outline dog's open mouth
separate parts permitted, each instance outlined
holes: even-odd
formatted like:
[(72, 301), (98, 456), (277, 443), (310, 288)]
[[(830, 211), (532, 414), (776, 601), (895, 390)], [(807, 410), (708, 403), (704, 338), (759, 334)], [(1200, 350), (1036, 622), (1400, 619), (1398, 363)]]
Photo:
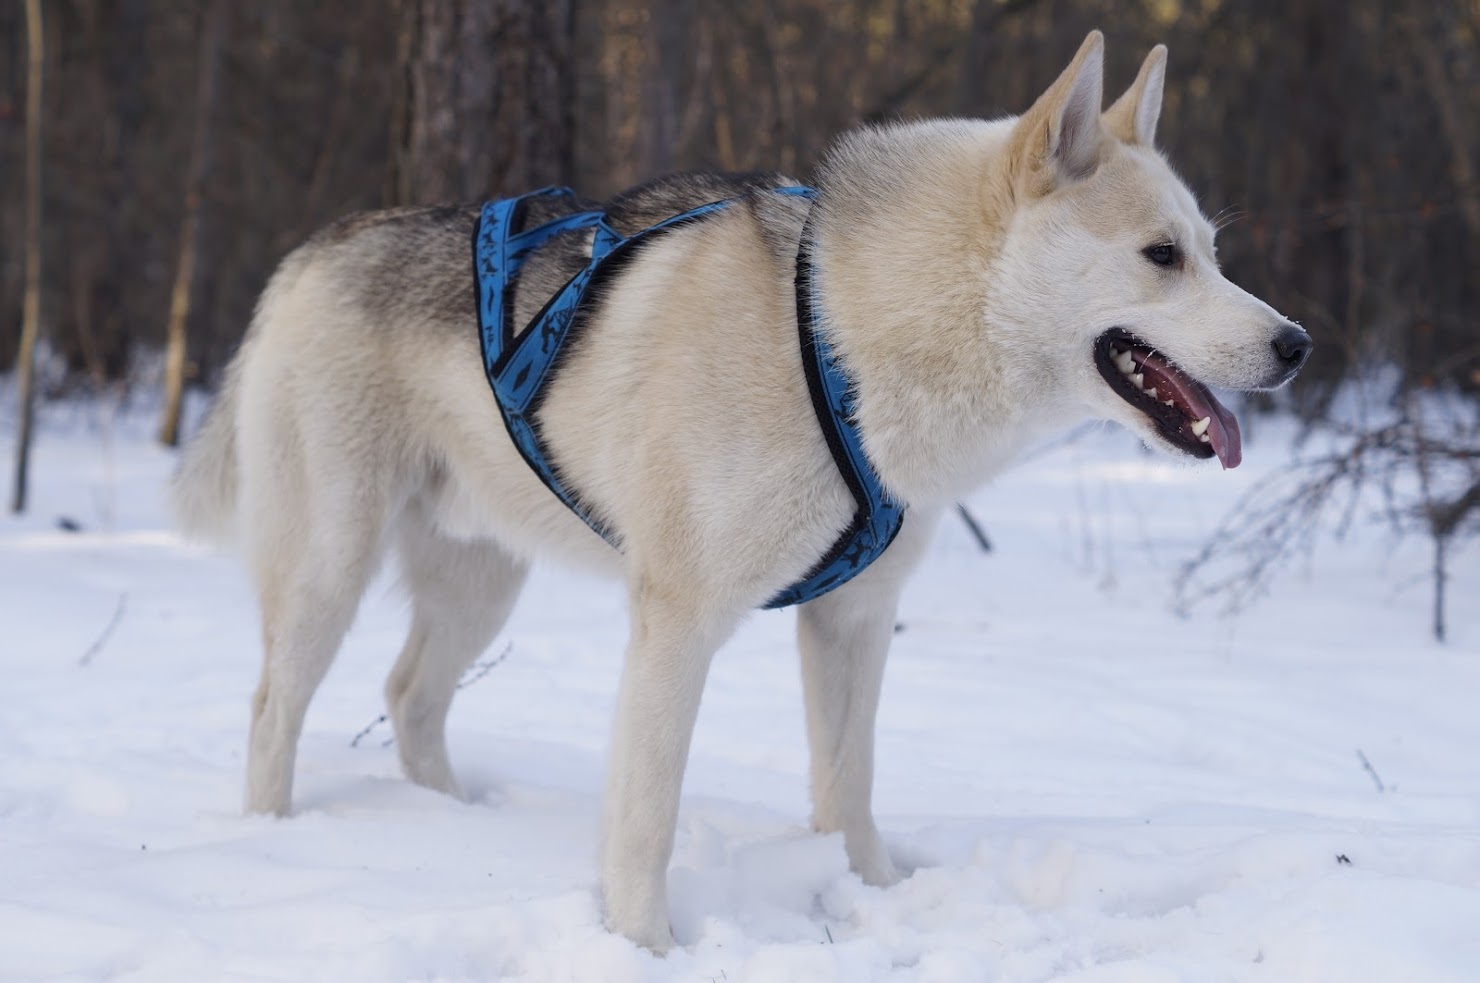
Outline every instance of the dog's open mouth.
[(1166, 440), (1192, 456), (1206, 458), (1216, 455), (1225, 469), (1237, 467), (1241, 460), (1241, 435), (1236, 417), (1214, 397), (1207, 387), (1175, 366), (1164, 356), (1123, 329), (1113, 328), (1100, 336), (1095, 345), (1095, 359), (1098, 370), (1113, 390), (1127, 402), (1150, 418)]

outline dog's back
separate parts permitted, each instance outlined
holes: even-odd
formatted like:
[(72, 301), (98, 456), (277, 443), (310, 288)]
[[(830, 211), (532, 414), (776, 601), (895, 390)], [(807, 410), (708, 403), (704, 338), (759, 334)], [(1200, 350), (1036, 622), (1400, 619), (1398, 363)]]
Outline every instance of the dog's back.
[[(222, 543), (238, 538), (251, 514), (282, 511), (283, 505), (242, 500), (242, 474), (281, 469), (294, 450), (316, 448), (313, 467), (278, 475), (299, 492), (309, 492), (336, 455), (327, 448), (354, 452), (353, 469), (397, 478), (379, 496), (391, 507), (422, 493), (454, 534), (487, 532), (456, 478), (458, 449), (480, 441), (496, 447), (505, 442), (496, 414), (489, 403), (476, 350), (471, 238), (480, 209), (476, 205), (398, 209), (356, 214), (324, 227), (282, 262), (260, 299), (253, 321), (201, 430), (186, 449), (172, 487), (177, 522), (188, 536)], [(668, 354), (710, 281), (668, 278), (652, 312), (643, 312), (598, 335), (586, 326), (602, 320), (609, 296), (643, 281), (646, 266), (639, 255), (620, 279), (597, 290), (580, 313), (575, 351), (544, 409), (549, 440), (560, 465), (579, 470), (580, 450), (562, 449), (562, 430), (605, 431), (601, 421), (632, 409), (615, 377), (653, 392), (649, 368)], [(736, 197), (747, 206), (708, 224), (687, 238), (709, 238), (719, 267), (713, 276), (723, 282), (739, 279), (743, 270), (751, 293), (769, 293), (755, 274), (786, 284), (802, 210), (761, 192), (791, 182), (776, 174), (680, 174), (630, 190), (604, 206), (609, 223), (626, 235), (665, 219), (690, 207)], [(518, 332), (590, 255), (590, 232), (562, 233), (543, 246), (525, 264), (512, 286), (512, 318)], [(533, 199), (519, 219), (526, 228), (592, 204), (578, 199)], [(514, 526), (532, 520), (540, 541), (553, 529), (570, 534), (567, 519), (540, 494), (532, 512)], [(746, 366), (728, 355), (725, 338), (716, 354), (715, 378), (746, 374)], [(597, 508), (613, 508), (601, 477), (585, 493)], [(632, 433), (604, 437), (623, 449), (631, 448)], [(422, 419), (417, 410), (442, 403), (432, 418)], [(275, 499), (278, 485), (269, 484), (259, 491)], [(582, 355), (583, 350), (604, 349), (600, 359)], [(727, 324), (744, 309), (729, 308)], [(592, 557), (610, 568), (612, 556)], [(668, 321), (682, 329), (664, 332)]]

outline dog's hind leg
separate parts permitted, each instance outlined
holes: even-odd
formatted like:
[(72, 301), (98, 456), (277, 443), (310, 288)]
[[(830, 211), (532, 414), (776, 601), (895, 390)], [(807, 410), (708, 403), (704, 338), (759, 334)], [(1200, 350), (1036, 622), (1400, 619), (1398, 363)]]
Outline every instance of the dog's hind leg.
[(290, 809), (296, 751), (309, 701), (326, 673), (352, 621), (365, 588), (377, 565), (385, 509), (378, 497), (344, 489), (336, 496), (319, 486), (318, 494), (293, 502), (282, 496), (256, 517), (254, 561), (263, 616), (264, 662), (260, 682), (252, 703), (245, 810), (286, 815)]
[(458, 797), (461, 793), (451, 770), (445, 742), (445, 722), (459, 678), (468, 665), (486, 649), (511, 612), (527, 573), (527, 564), (490, 540), (464, 541), (451, 539), (439, 533), (415, 503), (402, 516), (396, 535), (403, 579), (411, 595), (413, 617), (409, 638), (386, 683), (386, 697), (405, 777), (416, 783)]

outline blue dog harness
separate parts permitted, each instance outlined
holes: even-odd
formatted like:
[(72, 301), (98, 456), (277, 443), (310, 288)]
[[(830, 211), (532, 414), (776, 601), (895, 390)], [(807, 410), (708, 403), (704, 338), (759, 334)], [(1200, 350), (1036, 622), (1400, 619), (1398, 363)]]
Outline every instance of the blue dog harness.
[[(640, 244), (730, 206), (735, 198), (698, 206), (623, 238), (598, 210), (579, 211), (516, 234), (510, 234), (521, 204), (530, 198), (575, 198), (570, 189), (553, 187), (485, 204), (474, 234), (473, 249), (481, 347), (486, 375), (506, 427), (521, 455), (546, 486), (568, 507), (617, 550), (619, 539), (586, 509), (551, 466), (534, 419), (585, 296), (604, 268), (631, 255)], [(885, 551), (902, 526), (904, 507), (888, 496), (865, 454), (855, 418), (856, 393), (821, 331), (810, 254), (810, 220), (804, 230), (796, 264), (796, 306), (803, 366), (816, 415), (835, 462), (858, 506), (852, 520), (825, 556), (800, 581), (777, 594), (764, 607), (777, 608), (809, 601), (851, 580)], [(530, 254), (557, 234), (594, 229), (590, 260), (547, 303), (517, 338), (510, 323), (511, 284)], [(816, 200), (813, 188), (790, 186), (770, 189), (772, 193)]]

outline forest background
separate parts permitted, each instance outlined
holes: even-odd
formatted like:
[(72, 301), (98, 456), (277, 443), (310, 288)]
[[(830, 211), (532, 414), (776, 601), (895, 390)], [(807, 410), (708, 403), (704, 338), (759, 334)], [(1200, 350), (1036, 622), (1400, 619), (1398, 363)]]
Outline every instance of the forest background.
[[(238, 341), (273, 264), (319, 225), (357, 209), (480, 198), (562, 182), (598, 198), (675, 168), (776, 169), (804, 177), (837, 131), (860, 123), (932, 115), (994, 116), (1023, 111), (1094, 26), (1107, 32), (1107, 91), (1119, 91), (1153, 43), (1168, 43), (1171, 55), (1161, 143), (1210, 214), (1233, 220), (1220, 235), (1220, 256), (1231, 277), (1308, 326), (1322, 350), (1291, 395), (1302, 414), (1321, 415), (1340, 381), (1375, 361), (1398, 366), (1402, 386), (1480, 389), (1480, 77), (1475, 56), (1480, 4), (1470, 0), (1393, 3), (1382, 0), (702, 0), (322, 0), (318, 1), (45, 0), (41, 315), (42, 397), (83, 386), (158, 384), (140, 373), (165, 346), (187, 212), (198, 205), (194, 266), (187, 285), (185, 377), (209, 386)], [(0, 4), (0, 263), (0, 372), (13, 366), (23, 317), (27, 37), (24, 3)]]
[[(318, 226), (355, 210), (484, 198), (563, 183), (597, 199), (673, 169), (779, 170), (805, 178), (836, 132), (859, 124), (935, 115), (997, 116), (1022, 111), (1057, 74), (1090, 28), (1107, 33), (1107, 92), (1119, 92), (1154, 43), (1171, 47), (1160, 143), (1220, 226), (1219, 257), (1231, 278), (1305, 325), (1318, 340), (1318, 355), (1291, 389), (1246, 400), (1245, 409), (1287, 411), (1336, 438), (1326, 453), (1293, 465), (1279, 489), (1245, 504), (1184, 580), (1212, 559), (1233, 557), (1237, 571), (1214, 584), (1239, 594), (1290, 555), (1351, 490), (1379, 485), (1394, 529), (1425, 534), (1435, 542), (1436, 633), (1441, 634), (1445, 551), (1480, 527), (1480, 0), (749, 0), (316, 0), (28, 0), (0, 5), (0, 381), (20, 378), (20, 424), (13, 509), (24, 505), (31, 405), (92, 393), (114, 406), (161, 403), (163, 442), (177, 443), (183, 390), (215, 386), (273, 266)], [(34, 385), (12, 368), (35, 364)]]

